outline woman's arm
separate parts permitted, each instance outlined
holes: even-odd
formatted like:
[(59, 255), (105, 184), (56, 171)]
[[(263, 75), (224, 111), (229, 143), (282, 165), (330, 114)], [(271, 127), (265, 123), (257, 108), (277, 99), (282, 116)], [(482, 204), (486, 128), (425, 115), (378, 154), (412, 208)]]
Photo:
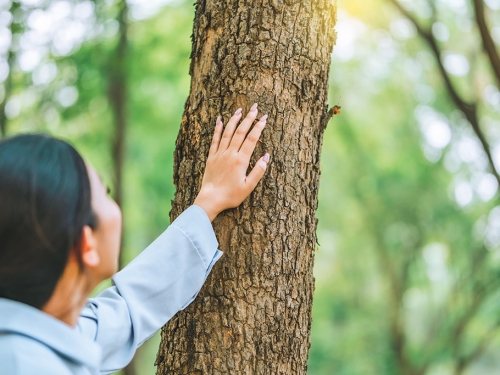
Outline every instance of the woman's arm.
[(208, 217), (202, 209), (193, 205), (175, 220), (164, 233), (126, 267), (113, 277), (113, 287), (107, 289), (97, 297), (90, 300), (82, 312), (78, 328), (87, 336), (99, 343), (102, 349), (102, 358), (101, 373), (106, 374), (115, 372), (127, 365), (133, 357), (137, 348), (150, 337), (180, 310), (185, 308), (195, 297), (202, 286), (212, 267), (222, 254), (217, 248), (218, 244)]
[(260, 159), (251, 173), (246, 176), (250, 158), (266, 122), (265, 115), (246, 136), (258, 112), (255, 105), (235, 132), (237, 125), (241, 118), (241, 110), (237, 111), (224, 130), (220, 118), (217, 123), (200, 193), (192, 206), (179, 216), (166, 231), (132, 262), (113, 277), (114, 286), (106, 290), (97, 297), (91, 300), (82, 312), (78, 327), (84, 334), (98, 342), (103, 350), (101, 373), (112, 373), (127, 365), (138, 347), (166, 323), (178, 311), (184, 308), (192, 302), (201, 288), (212, 267), (222, 254), (217, 248), (218, 244), (210, 222), (223, 210), (238, 206), (253, 190), (264, 174), (269, 156)]

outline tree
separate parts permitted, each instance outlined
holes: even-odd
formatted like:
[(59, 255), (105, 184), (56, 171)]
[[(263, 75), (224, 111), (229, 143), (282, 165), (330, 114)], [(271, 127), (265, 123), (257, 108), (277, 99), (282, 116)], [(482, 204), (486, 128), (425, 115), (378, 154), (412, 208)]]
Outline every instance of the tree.
[[(6, 58), (7, 62), (8, 70), (7, 76), (3, 84), (4, 92), (3, 98), (0, 102), (0, 137), (5, 137), (7, 133), (7, 117), (5, 112), (5, 108), (8, 101), (13, 90), (13, 72), (16, 55), (11, 45), (8, 50)], [(11, 35), (19, 35), (22, 31), (22, 27), (19, 21), (14, 18), (15, 13), (21, 11), (20, 3), (16, 1), (12, 1), (9, 12), (12, 18), (9, 26), (9, 30)]]
[[(405, 16), (413, 23), (419, 35), (425, 42), (431, 50), (437, 64), (438, 70), (441, 76), (451, 101), (461, 111), (480, 142), (488, 161), (491, 172), (500, 184), (500, 175), (493, 159), (490, 143), (487, 139), (481, 126), (478, 111), (480, 101), (477, 97), (476, 92), (472, 94), (474, 100), (468, 100), (466, 96), (471, 96), (469, 90), (466, 94), (459, 91), (457, 87), (446, 68), (443, 59), (445, 50), (433, 33), (433, 26), (438, 22), (438, 13), (436, 6), (433, 2), (429, 2), (429, 6), (431, 10), (431, 23), (428, 27), (422, 23), (396, 0), (390, 0), (401, 12)], [(483, 51), (486, 55), (493, 74), (492, 81), (496, 82), (498, 90), (500, 87), (500, 56), (497, 50), (489, 27), (487, 23), (483, 0), (472, 0), (471, 6), (474, 10), (473, 18), (479, 31), (478, 40), (478, 45), (481, 45)], [(479, 64), (473, 64), (473, 69), (479, 71)], [(476, 86), (480, 86), (474, 77), (472, 80)], [(480, 54), (481, 50), (479, 48), (475, 53)], [(479, 75), (475, 71), (474, 74)]]
[(216, 265), (196, 301), (174, 317), (164, 329), (157, 359), (158, 374), (214, 374), (218, 373), (305, 374), (310, 343), (311, 313), (314, 282), (312, 271), (316, 244), (316, 212), (320, 170), (320, 153), (325, 125), (328, 119), (327, 96), (331, 53), (335, 40), (336, 4), (331, 0), (304, 1), (294, 0), (255, 1), (251, 3), (198, 0), (196, 4), (190, 74), (192, 78), (190, 94), (186, 104), (175, 152), (174, 179), (177, 190), (171, 213), (172, 221), (193, 202), (200, 186), (216, 118), (220, 113), (226, 121), (238, 107), (249, 108), (252, 103), (259, 102), (261, 113), (269, 113), (268, 126), (256, 151), (256, 159), (267, 151), (274, 157), (263, 182), (240, 208), (226, 212), (213, 222), (224, 258)]
[[(115, 51), (109, 67), (108, 97), (113, 109), (114, 119), (114, 138), (112, 147), (112, 151), (114, 167), (114, 178), (115, 194), (114, 198), (118, 205), (122, 206), (123, 198), (123, 167), (125, 156), (126, 123), (127, 97), (127, 79), (126, 64), (127, 42), (127, 22), (126, 18), (128, 9), (126, 1), (120, 0), (117, 5), (118, 7), (118, 39)], [(123, 259), (120, 259), (120, 266), (123, 267)]]
[[(409, 283), (408, 271), (414, 259), (408, 259), (404, 267), (400, 267), (402, 275), (397, 276), (389, 272), (389, 280), (394, 284), (393, 291), (395, 315), (392, 336), (401, 338), (399, 342), (394, 341), (394, 347), (398, 355), (400, 368), (411, 368), (403, 373), (424, 374), (428, 367), (445, 353), (453, 357), (453, 375), (462, 375), (473, 362), (483, 355), (497, 334), (500, 320), (494, 318), (488, 325), (487, 332), (481, 332), (478, 338), (465, 343), (471, 327), (486, 305), (497, 292), (500, 285), (498, 281), (498, 269), (491, 267), (489, 254), (493, 247), (485, 240), (480, 244), (470, 246), (466, 262), (459, 267), (460, 276), (449, 294), (448, 303), (448, 314), (437, 315), (429, 325), (445, 339), (444, 343), (434, 339), (433, 345), (425, 347), (426, 355), (416, 369), (411, 369), (412, 365), (407, 353), (405, 333), (401, 323), (402, 304), (395, 301), (403, 301), (403, 294)], [(479, 93), (484, 83), (479, 81), (479, 76), (485, 82), (500, 88), (500, 58), (492, 36), (492, 32), (489, 26), (483, 0), (471, 0), (464, 9), (467, 17), (475, 27), (473, 35), (476, 40), (476, 47), (473, 52), (479, 57), (484, 52), (486, 65), (491, 71), (481, 75), (483, 67), (471, 58), (470, 86), (466, 86), (468, 90), (461, 90), (445, 65), (446, 49), (457, 48), (441, 41), (435, 25), (442, 28), (440, 6), (429, 0), (429, 22), (422, 21), (413, 13), (407, 9), (397, 0), (389, 0), (414, 26), (419, 36), (425, 43), (432, 53), (440, 76), (450, 100), (463, 115), (465, 122), (473, 131), (483, 149), (491, 173), (500, 185), (500, 176), (487, 135), (481, 114), (485, 106), (481, 101)], [(384, 267), (391, 267), (391, 262), (389, 258)], [(462, 299), (461, 303), (457, 303), (457, 299)]]
[[(114, 199), (121, 209), (123, 206), (123, 173), (125, 157), (127, 118), (127, 80), (128, 76), (126, 71), (128, 42), (127, 37), (128, 26), (127, 21), (128, 8), (126, 0), (119, 0), (117, 4), (118, 10), (117, 20), (118, 22), (118, 41), (110, 63), (108, 67), (109, 70), (108, 75), (109, 79), (108, 86), (108, 98), (113, 110), (114, 132), (114, 138), (112, 144), (112, 151), (114, 182)], [(136, 355), (123, 371), (125, 375), (136, 375)], [(120, 253), (119, 264), (119, 269), (123, 268), (125, 263), (123, 249), (124, 243), (122, 235), (122, 249)]]

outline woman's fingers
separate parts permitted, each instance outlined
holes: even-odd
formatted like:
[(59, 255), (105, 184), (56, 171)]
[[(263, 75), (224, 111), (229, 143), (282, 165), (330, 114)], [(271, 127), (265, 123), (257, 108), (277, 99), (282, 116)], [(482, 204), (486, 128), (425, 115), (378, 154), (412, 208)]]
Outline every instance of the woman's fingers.
[(242, 113), (242, 109), (240, 107), (235, 113), (226, 126), (219, 145), (219, 150), (224, 151), (228, 148), (232, 138), (235, 130), (238, 123), (241, 118)]
[(250, 158), (260, 137), (262, 132), (265, 127), (267, 121), (268, 115), (265, 115), (259, 120), (247, 136), (241, 147), (240, 152), (249, 158)]
[(229, 148), (237, 152), (241, 147), (250, 128), (257, 116), (258, 112), (258, 105), (256, 102), (251, 108), (245, 119), (241, 123), (236, 130), (232, 139), (230, 143)]
[(213, 138), (209, 153), (209, 156), (213, 156), (218, 150), (222, 134), (223, 124), (221, 120), (221, 119), (220, 115), (217, 119)]
[(255, 189), (255, 188), (264, 175), (268, 164), (270, 160), (270, 156), (267, 152), (266, 155), (259, 159), (250, 173), (247, 177), (246, 180), (247, 187), (249, 191), (248, 194)]

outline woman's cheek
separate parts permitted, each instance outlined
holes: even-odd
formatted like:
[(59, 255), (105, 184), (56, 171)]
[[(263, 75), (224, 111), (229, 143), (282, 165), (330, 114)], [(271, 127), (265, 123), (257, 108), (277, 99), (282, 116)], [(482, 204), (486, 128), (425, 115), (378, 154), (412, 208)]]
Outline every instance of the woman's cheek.
[(118, 271), (120, 250), (121, 246), (122, 226), (122, 214), (118, 205), (113, 200), (109, 199), (100, 221), (99, 228), (102, 240), (101, 242), (102, 246), (101, 250), (102, 258), (101, 274), (104, 279), (111, 277)]
[(118, 269), (118, 264), (120, 253), (121, 248), (122, 232), (122, 214), (121, 210), (117, 204), (113, 201), (114, 208), (113, 221), (113, 230), (112, 228), (113, 236), (113, 244), (110, 244), (114, 250), (113, 254), (115, 262), (115, 273)]

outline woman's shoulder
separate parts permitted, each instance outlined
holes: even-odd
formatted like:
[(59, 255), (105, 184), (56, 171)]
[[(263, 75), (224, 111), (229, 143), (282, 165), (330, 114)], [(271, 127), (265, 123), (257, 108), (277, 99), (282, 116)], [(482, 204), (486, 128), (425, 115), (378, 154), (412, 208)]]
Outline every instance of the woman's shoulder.
[(41, 374), (62, 375), (68, 375), (72, 374), (83, 375), (91, 374), (88, 369), (97, 369), (100, 358), (100, 351), (91, 340), (85, 338), (73, 328), (33, 307), (18, 302), (0, 298), (0, 346), (0, 373), (12, 375), (37, 375)]
[(58, 375), (85, 374), (81, 372), (72, 372), (71, 364), (64, 363), (57, 354), (44, 344), (30, 337), (24, 335), (13, 333), (0, 333), (0, 361), (3, 373), (11, 375), (32, 375), (49, 374)]

